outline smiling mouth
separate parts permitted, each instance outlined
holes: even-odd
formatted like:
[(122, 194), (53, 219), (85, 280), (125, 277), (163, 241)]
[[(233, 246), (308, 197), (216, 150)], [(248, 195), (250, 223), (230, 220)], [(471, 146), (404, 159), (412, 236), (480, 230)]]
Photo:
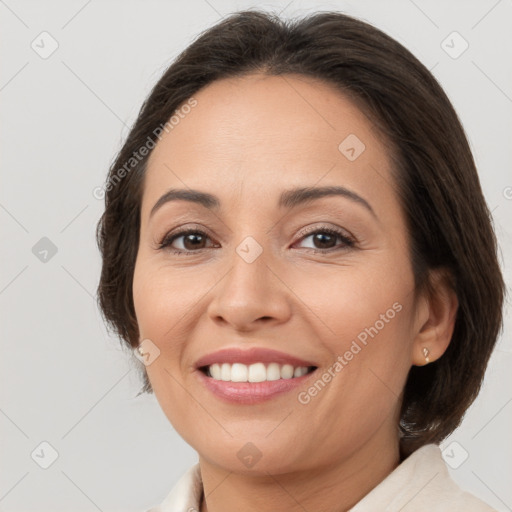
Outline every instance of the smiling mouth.
[(288, 380), (304, 376), (316, 370), (317, 366), (295, 366), (288, 364), (281, 364), (273, 362), (269, 363), (258, 362), (249, 365), (238, 363), (218, 363), (198, 368), (202, 373), (216, 381), (233, 382), (246, 382), (253, 383), (282, 380)]

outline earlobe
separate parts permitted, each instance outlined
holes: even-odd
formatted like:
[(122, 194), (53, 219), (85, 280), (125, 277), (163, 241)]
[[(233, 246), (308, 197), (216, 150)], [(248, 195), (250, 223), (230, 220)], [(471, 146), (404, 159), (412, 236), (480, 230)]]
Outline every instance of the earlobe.
[(423, 366), (435, 361), (441, 357), (448, 347), (451, 340), (455, 324), (458, 302), (450, 274), (445, 270), (435, 270), (431, 272), (426, 294), (427, 318), (420, 327), (416, 335), (414, 343), (412, 365)]

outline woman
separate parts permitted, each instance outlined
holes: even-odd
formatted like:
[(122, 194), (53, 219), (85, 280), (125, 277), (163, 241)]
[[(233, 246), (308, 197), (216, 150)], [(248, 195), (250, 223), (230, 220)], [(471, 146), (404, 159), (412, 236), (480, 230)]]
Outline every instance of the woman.
[(105, 188), (106, 209), (97, 228), (103, 263), (98, 300), (106, 320), (127, 343), (139, 353), (146, 392), (154, 392), (170, 423), (199, 454), (199, 460), (153, 512), (258, 510), (389, 511), (491, 510), (485, 503), (458, 488), (449, 476), (437, 445), (456, 428), (478, 392), (486, 366), (501, 327), (504, 286), (496, 256), (496, 241), (467, 139), (451, 103), (429, 71), (399, 43), (368, 24), (339, 13), (321, 13), (289, 23), (265, 12), (245, 11), (230, 16), (200, 36), (171, 65), (149, 95), (111, 170)]

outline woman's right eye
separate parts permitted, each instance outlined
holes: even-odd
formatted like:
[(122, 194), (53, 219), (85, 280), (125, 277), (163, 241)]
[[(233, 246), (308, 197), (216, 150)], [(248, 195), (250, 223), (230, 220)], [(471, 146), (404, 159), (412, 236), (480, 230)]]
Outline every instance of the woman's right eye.
[[(189, 254), (208, 247), (202, 247), (203, 242), (210, 238), (205, 232), (197, 229), (189, 229), (174, 233), (171, 235), (166, 235), (163, 240), (159, 244), (159, 249), (169, 249), (175, 254)], [(181, 247), (177, 248), (173, 245), (175, 241), (183, 239), (180, 243)]]

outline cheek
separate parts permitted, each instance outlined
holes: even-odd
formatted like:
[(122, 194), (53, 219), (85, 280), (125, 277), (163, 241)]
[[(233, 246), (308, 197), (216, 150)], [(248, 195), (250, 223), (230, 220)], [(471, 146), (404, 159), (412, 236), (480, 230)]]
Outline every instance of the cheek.
[[(325, 402), (333, 409), (353, 413), (354, 417), (365, 418), (372, 414), (379, 415), (388, 414), (401, 393), (411, 364), (412, 336), (410, 319), (413, 312), (411, 288), (413, 282), (412, 275), (397, 271), (398, 265), (388, 266), (365, 267), (364, 271), (353, 268), (340, 268), (338, 273), (326, 268), (325, 275), (317, 275), (314, 281), (308, 278), (297, 290), (297, 295), (306, 296), (308, 306), (315, 314), (313, 321), (316, 337), (330, 356), (325, 362), (324, 372), (330, 370), (335, 375), (327, 386), (329, 397)], [(360, 404), (376, 404), (369, 410)]]
[(183, 438), (187, 441), (187, 426), (194, 418), (193, 408), (181, 383), (182, 379), (180, 366), (181, 355), (184, 349), (183, 332), (186, 324), (183, 320), (190, 309), (194, 294), (189, 288), (183, 286), (184, 293), (180, 293), (179, 280), (174, 276), (171, 283), (169, 270), (151, 265), (148, 261), (137, 260), (133, 282), (133, 301), (141, 339), (149, 339), (158, 347), (159, 355), (145, 368), (155, 396), (162, 410), (172, 425), (179, 431)]
[(209, 289), (207, 279), (190, 280), (190, 270), (186, 276), (184, 272), (151, 261), (141, 259), (136, 264), (133, 282), (133, 301), (141, 340), (148, 339), (158, 348), (158, 356), (145, 368), (157, 399), (168, 418), (173, 424), (190, 413), (190, 397), (184, 391), (182, 385), (190, 369), (186, 363), (191, 360), (185, 358), (187, 343), (193, 330), (198, 313), (203, 305), (200, 299), (204, 298), (205, 289)]
[(375, 261), (373, 265), (368, 264), (361, 268), (354, 266), (326, 267), (315, 270), (314, 274), (302, 272), (288, 278), (294, 282), (294, 292), (313, 314), (309, 316), (316, 327), (317, 333), (331, 348), (330, 352), (343, 350), (350, 341), (356, 339), (363, 343), (377, 336), (394, 331), (395, 335), (408, 324), (402, 321), (411, 313), (405, 309), (411, 298), (412, 276), (397, 272), (391, 265), (383, 265), (383, 262)]
[(180, 330), (180, 320), (188, 313), (192, 313), (204, 292), (204, 285), (194, 287), (193, 283), (189, 279), (185, 282), (180, 272), (163, 266), (140, 261), (136, 264), (133, 282), (133, 294), (134, 306), (141, 337), (159, 340), (164, 339), (165, 334), (168, 339), (176, 337), (175, 330)]

